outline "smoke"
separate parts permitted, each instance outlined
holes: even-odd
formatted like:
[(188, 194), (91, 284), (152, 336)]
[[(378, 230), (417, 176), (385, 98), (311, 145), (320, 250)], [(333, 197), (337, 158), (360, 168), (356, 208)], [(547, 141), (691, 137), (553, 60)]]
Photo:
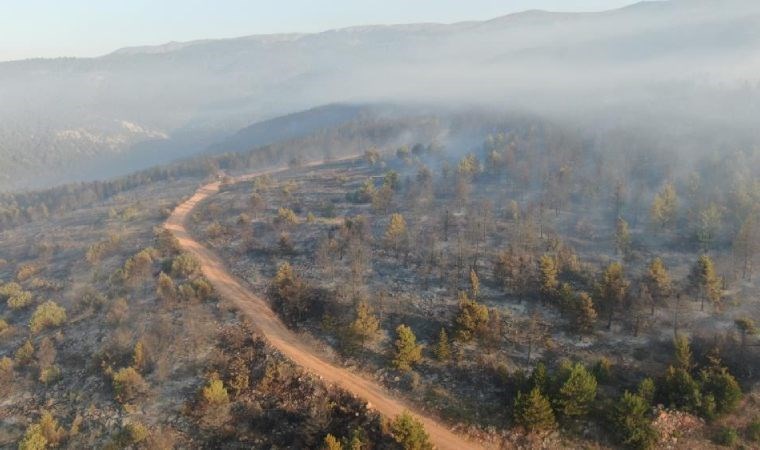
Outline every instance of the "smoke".
[[(59, 167), (81, 159), (82, 147), (100, 157), (125, 152), (142, 136), (115, 136), (112, 123), (130, 122), (153, 135), (166, 134), (173, 137), (160, 148), (168, 156), (199, 148), (188, 144), (189, 139), (206, 142), (260, 120), (333, 102), (414, 104), (442, 110), (475, 108), (536, 114), (594, 131), (629, 128), (670, 140), (684, 152), (715, 144), (714, 135), (731, 134), (733, 139), (752, 143), (757, 137), (755, 122), (760, 104), (760, 3), (746, 0), (674, 0), (642, 3), (614, 11), (576, 14), (532, 11), (487, 21), (454, 24), (362, 27), (306, 35), (263, 36), (124, 50), (100, 58), (20, 61), (0, 64), (0, 157), (17, 162), (9, 170), (34, 169), (55, 152)], [(91, 140), (63, 143), (55, 139), (63, 130), (66, 136), (96, 136)], [(45, 158), (33, 157), (47, 151)]]

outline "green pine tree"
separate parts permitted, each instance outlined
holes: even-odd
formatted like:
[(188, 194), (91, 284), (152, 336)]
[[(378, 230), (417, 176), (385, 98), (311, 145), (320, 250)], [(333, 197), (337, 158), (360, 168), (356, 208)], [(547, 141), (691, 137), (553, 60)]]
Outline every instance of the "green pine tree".
[(435, 355), (438, 360), (442, 362), (445, 362), (449, 360), (451, 356), (451, 350), (448, 335), (443, 327), (441, 328), (437, 344), (436, 343)]
[(391, 424), (391, 433), (396, 441), (402, 446), (404, 450), (432, 450), (433, 446), (425, 429), (422, 423), (408, 412), (406, 411), (396, 417)]
[(556, 297), (559, 286), (558, 275), (558, 270), (556, 262), (554, 258), (548, 255), (543, 255), (539, 261), (539, 288), (543, 301), (551, 301)]
[(422, 346), (416, 343), (416, 337), (410, 327), (402, 324), (396, 328), (397, 337), (395, 344), (395, 354), (393, 360), (393, 366), (402, 371), (410, 371), (413, 365), (420, 361), (422, 357), (421, 352)]
[(615, 434), (620, 442), (625, 445), (635, 449), (645, 450), (653, 447), (657, 441), (657, 434), (651, 424), (649, 416), (648, 418), (650, 407), (646, 400), (640, 396), (626, 391), (623, 396), (619, 399), (613, 410), (613, 421)]
[(514, 406), (514, 416), (515, 422), (524, 427), (530, 431), (543, 431), (553, 429), (556, 425), (555, 417), (549, 401), (541, 392), (538, 388), (534, 387), (528, 394), (518, 393)]
[(559, 409), (563, 416), (567, 418), (581, 417), (586, 415), (591, 402), (596, 398), (597, 390), (597, 379), (580, 363), (575, 363), (571, 369), (568, 378), (560, 388), (558, 401)]

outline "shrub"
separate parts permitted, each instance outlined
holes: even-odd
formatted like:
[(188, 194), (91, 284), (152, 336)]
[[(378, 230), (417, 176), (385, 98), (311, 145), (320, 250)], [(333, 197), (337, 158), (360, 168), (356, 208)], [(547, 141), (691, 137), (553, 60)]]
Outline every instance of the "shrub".
[(0, 286), (0, 298), (5, 299), (10, 309), (17, 310), (26, 307), (31, 303), (32, 297), (31, 293), (23, 290), (21, 286), (15, 282), (11, 282)]
[(221, 224), (217, 221), (215, 221), (206, 228), (205, 233), (209, 238), (214, 239), (220, 237), (225, 231)]
[(31, 341), (27, 340), (24, 344), (19, 347), (15, 353), (15, 360), (17, 364), (23, 365), (29, 363), (32, 359), (34, 352), (34, 347)]
[(52, 383), (60, 379), (61, 373), (60, 368), (55, 365), (41, 369), (39, 377), (39, 381), (47, 385)]
[(148, 366), (148, 359), (146, 353), (145, 347), (142, 340), (139, 340), (135, 345), (133, 353), (133, 366), (137, 370), (142, 372), (146, 370)]
[(202, 396), (206, 404), (210, 406), (219, 406), (227, 404), (229, 401), (228, 393), (221, 380), (215, 379), (210, 381), (208, 385), (203, 388), (202, 392)]
[[(747, 439), (753, 442), (760, 442), (760, 418), (754, 418), (747, 426), (746, 433)], [(2, 364), (0, 364), (0, 367), (2, 367)]]
[(331, 434), (327, 434), (324, 439), (322, 450), (342, 450), (343, 446), (337, 438)]
[(291, 209), (287, 208), (282, 208), (282, 207), (278, 209), (278, 213), (275, 222), (279, 224), (288, 225), (292, 225), (297, 223), (298, 219), (295, 213)]
[(173, 259), (171, 269), (172, 275), (179, 277), (188, 277), (200, 270), (200, 264), (195, 257), (188, 253), (183, 253)]
[(113, 375), (112, 383), (118, 402), (125, 403), (135, 400), (147, 391), (147, 384), (141, 375), (132, 367), (128, 367), (120, 370)]
[(607, 357), (601, 357), (595, 364), (593, 368), (593, 372), (596, 379), (605, 382), (609, 380), (611, 376), (612, 370), (612, 363)]
[(44, 411), (41, 416), (39, 424), (42, 433), (50, 446), (55, 447), (66, 437), (66, 431), (61, 427), (60, 427), (56, 419), (48, 411)]
[(47, 328), (56, 327), (61, 325), (65, 322), (67, 317), (65, 309), (61, 307), (52, 301), (48, 301), (37, 307), (33, 314), (29, 325), (32, 333), (37, 333)]
[(186, 302), (191, 302), (196, 300), (196, 293), (191, 284), (189, 283), (184, 283), (179, 286), (177, 290), (178, 294), (178, 297), (182, 300)]
[(376, 191), (373, 181), (371, 179), (367, 179), (363, 185), (354, 192), (350, 193), (346, 195), (347, 200), (353, 203), (370, 203)]
[(391, 424), (391, 433), (396, 441), (406, 450), (433, 450), (433, 445), (429, 442), (429, 437), (421, 422), (406, 411), (396, 417)]
[(16, 275), (16, 279), (20, 282), (22, 282), (26, 280), (36, 273), (38, 269), (34, 266), (30, 264), (24, 264), (19, 267)]
[(9, 329), (9, 325), (7, 323), (4, 319), (0, 318), (0, 334), (1, 334), (7, 330)]
[(152, 248), (147, 248), (140, 251), (131, 257), (126, 261), (122, 270), (123, 272), (123, 278), (126, 280), (137, 280), (146, 277), (150, 272), (151, 267), (158, 252)]
[(250, 369), (244, 358), (237, 356), (230, 360), (229, 364), (227, 364), (225, 377), (227, 381), (226, 384), (231, 388), (235, 394), (239, 394), (250, 386)]
[(163, 272), (162, 271), (159, 275), (157, 283), (157, 294), (158, 298), (166, 302), (172, 302), (176, 297), (176, 288), (174, 282), (170, 276)]
[(32, 424), (27, 429), (19, 445), (19, 450), (43, 450), (49, 447), (56, 447), (65, 437), (65, 431), (58, 423), (49, 412), (43, 412), (39, 423)]
[(181, 247), (176, 237), (168, 229), (162, 228), (157, 231), (155, 236), (156, 240), (156, 244), (159, 251), (165, 256), (169, 256), (173, 254), (179, 253)]
[(654, 399), (656, 388), (653, 378), (646, 377), (639, 383), (638, 390), (638, 395), (642, 397), (647, 403), (651, 405)]
[(122, 431), (122, 434), (124, 439), (124, 443), (128, 445), (132, 445), (140, 443), (146, 441), (150, 435), (149, 431), (146, 426), (141, 423), (137, 422), (131, 422), (126, 425)]
[(14, 370), (14, 363), (12, 359), (8, 357), (2, 357), (0, 360), (0, 385), (8, 385), (15, 375)]
[(80, 295), (77, 305), (80, 311), (90, 308), (98, 313), (106, 303), (106, 298), (103, 294), (92, 288), (86, 288)]
[(26, 307), (30, 305), (32, 301), (32, 294), (26, 291), (22, 291), (10, 297), (7, 301), (8, 307), (14, 310), (18, 310)]
[(200, 277), (195, 279), (190, 283), (193, 288), (196, 296), (199, 300), (204, 301), (209, 300), (212, 296), (214, 292), (213, 287), (209, 281), (204, 277)]
[(737, 443), (739, 439), (738, 433), (736, 429), (731, 427), (723, 427), (715, 434), (715, 442), (721, 445), (729, 447), (734, 447)]
[(123, 298), (119, 298), (113, 302), (106, 316), (107, 322), (113, 325), (119, 324), (126, 319), (129, 311), (129, 307), (127, 301)]
[(32, 424), (27, 429), (22, 440), (19, 444), (19, 450), (43, 450), (47, 448), (48, 442), (43, 434), (39, 424)]

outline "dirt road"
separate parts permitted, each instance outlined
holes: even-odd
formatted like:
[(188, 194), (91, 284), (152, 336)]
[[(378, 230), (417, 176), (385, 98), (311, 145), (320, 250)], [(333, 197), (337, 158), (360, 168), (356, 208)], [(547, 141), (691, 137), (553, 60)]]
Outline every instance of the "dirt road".
[[(450, 431), (446, 426), (417, 412), (403, 400), (397, 398), (377, 383), (347, 370), (319, 357), (317, 352), (284, 325), (270, 308), (267, 301), (256, 295), (245, 287), (245, 283), (239, 280), (228, 271), (223, 261), (218, 255), (195, 240), (185, 227), (186, 219), (198, 203), (219, 191), (220, 182), (213, 182), (201, 187), (187, 200), (175, 208), (164, 226), (175, 235), (183, 249), (193, 255), (200, 261), (203, 273), (213, 285), (219, 294), (230, 301), (253, 322), (254, 326), (265, 336), (272, 345), (298, 365), (319, 376), (329, 384), (334, 384), (355, 395), (366, 400), (375, 409), (387, 417), (393, 417), (407, 410), (416, 415), (423, 423), (434, 445), (441, 450), (456, 450), (480, 448), (479, 446), (466, 440)], [(287, 170), (286, 167), (257, 172), (234, 178), (233, 182), (248, 180), (260, 175), (277, 173)], [(322, 163), (311, 163), (311, 167)]]

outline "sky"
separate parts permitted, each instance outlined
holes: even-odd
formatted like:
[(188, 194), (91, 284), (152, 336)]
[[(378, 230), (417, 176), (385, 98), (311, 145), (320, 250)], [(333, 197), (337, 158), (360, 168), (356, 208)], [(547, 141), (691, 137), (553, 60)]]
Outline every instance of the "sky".
[(286, 32), (314, 32), (355, 25), (429, 22), (448, 23), (467, 20), (481, 20), (530, 9), (542, 9), (556, 11), (595, 11), (618, 8), (635, 2), (627, 0), (266, 0), (0, 0), (0, 61), (31, 58), (68, 56), (87, 57), (103, 55), (121, 47), (160, 44), (168, 42)]

